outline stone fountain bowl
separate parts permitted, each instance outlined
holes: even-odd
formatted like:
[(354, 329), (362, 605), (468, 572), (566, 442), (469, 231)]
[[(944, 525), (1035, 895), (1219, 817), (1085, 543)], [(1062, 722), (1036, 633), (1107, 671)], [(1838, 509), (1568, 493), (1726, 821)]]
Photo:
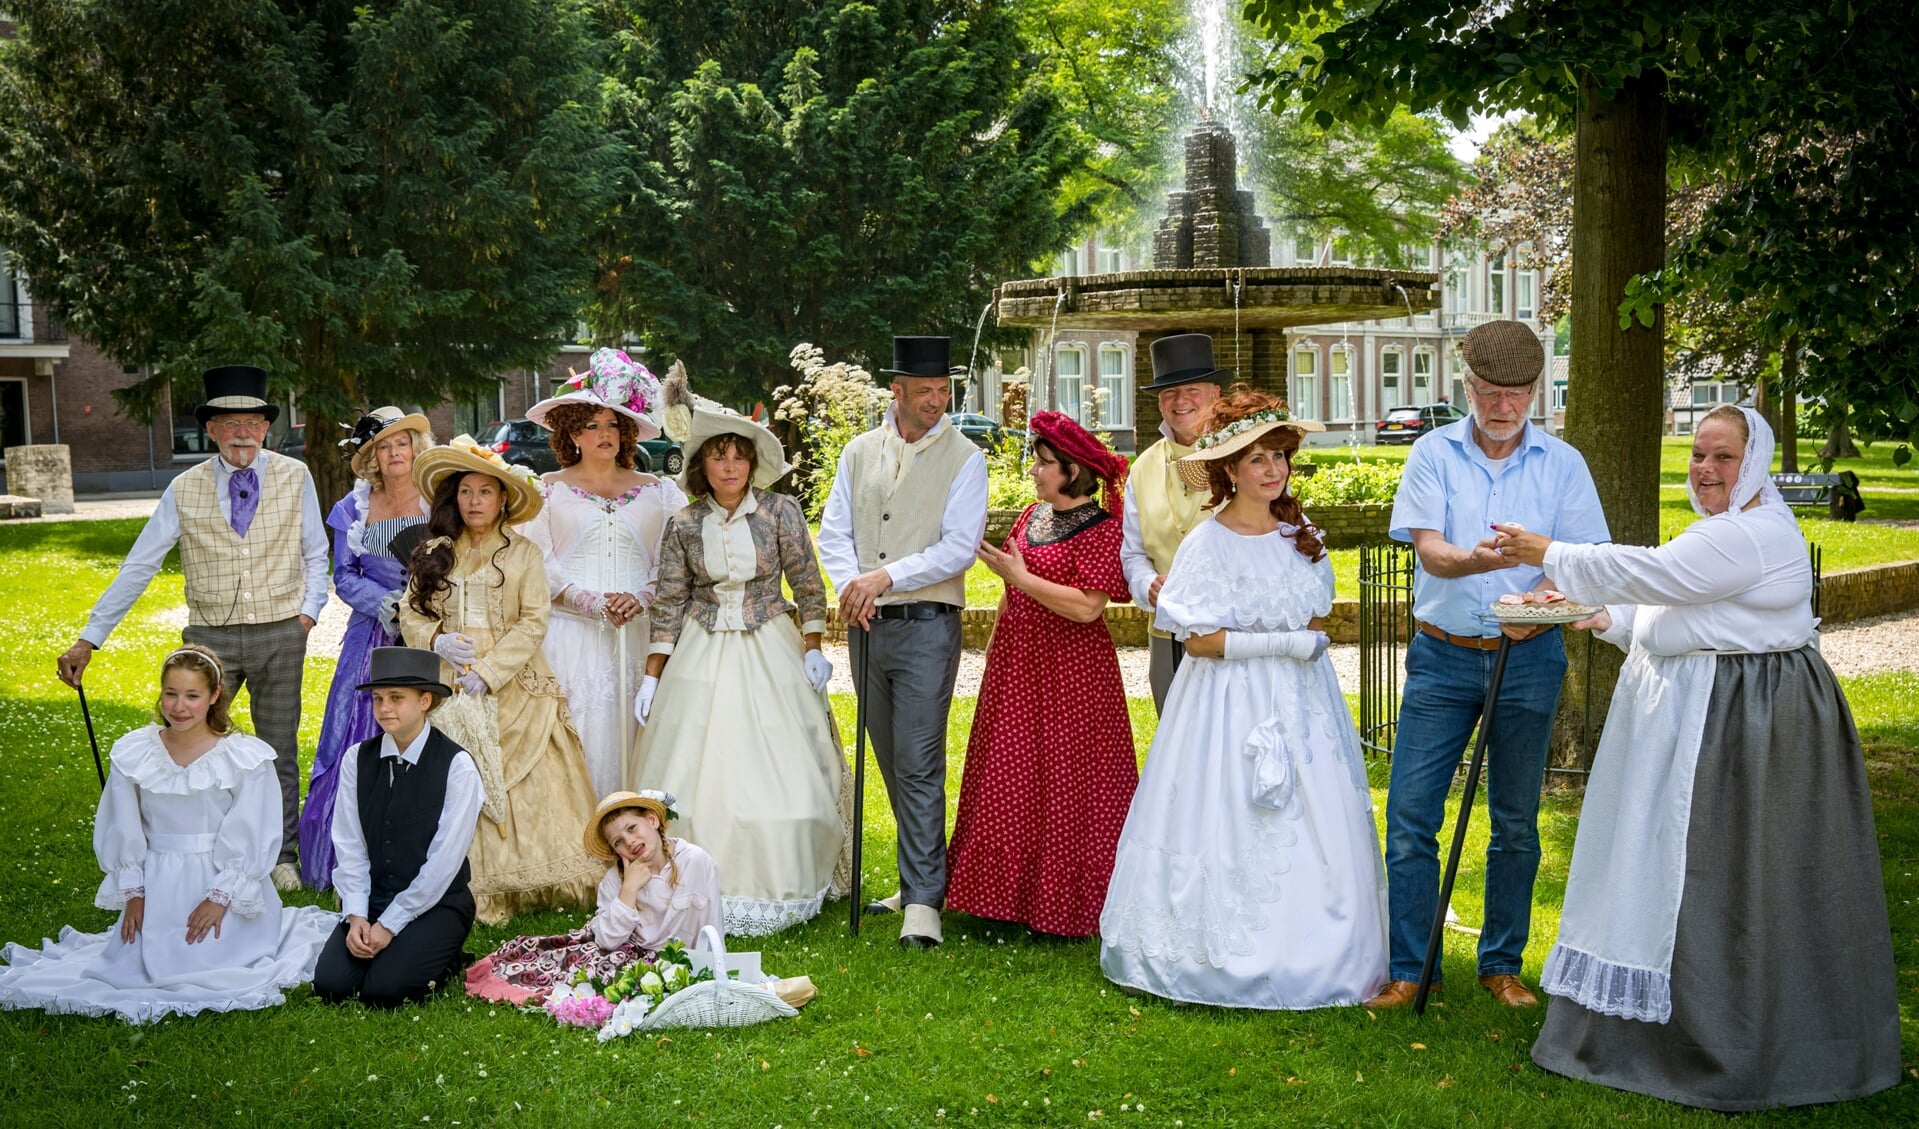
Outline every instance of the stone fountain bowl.
[(1275, 329), (1303, 325), (1404, 317), (1408, 313), (1435, 310), (1440, 304), (1437, 274), (1365, 268), (1312, 268), (1232, 267), (1154, 270), (1010, 281), (996, 291), (999, 324), (1043, 328), (1057, 323), (1069, 327), (1141, 330)]

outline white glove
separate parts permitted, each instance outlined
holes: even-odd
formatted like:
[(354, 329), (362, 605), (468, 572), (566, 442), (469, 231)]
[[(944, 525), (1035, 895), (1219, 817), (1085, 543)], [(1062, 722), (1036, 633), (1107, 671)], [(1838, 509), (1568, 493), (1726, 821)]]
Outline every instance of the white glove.
[(485, 695), (488, 691), (488, 686), (477, 672), (469, 670), (461, 674), (457, 680), (461, 692), (476, 697)]
[(1323, 655), (1329, 644), (1329, 637), (1323, 632), (1304, 630), (1269, 632), (1248, 632), (1232, 630), (1227, 632), (1224, 645), (1224, 659), (1240, 660), (1266, 656), (1288, 658), (1308, 662), (1314, 661)]
[(468, 668), (476, 661), (477, 655), (473, 640), (464, 634), (452, 632), (442, 634), (433, 640), (432, 648), (435, 653), (457, 668)]
[(582, 618), (591, 619), (604, 618), (605, 595), (576, 587), (569, 587), (563, 596), (563, 602), (569, 609)]
[(402, 591), (396, 590), (387, 593), (382, 600), (377, 613), (377, 619), (386, 634), (395, 638), (399, 638), (398, 612), (402, 595)]
[(833, 672), (833, 664), (819, 650), (809, 650), (804, 653), (804, 663), (805, 675), (815, 692), (823, 692), (830, 682)]
[(633, 707), (636, 720), (643, 724), (648, 720), (658, 685), (659, 680), (656, 676), (648, 675), (643, 677), (635, 698)]

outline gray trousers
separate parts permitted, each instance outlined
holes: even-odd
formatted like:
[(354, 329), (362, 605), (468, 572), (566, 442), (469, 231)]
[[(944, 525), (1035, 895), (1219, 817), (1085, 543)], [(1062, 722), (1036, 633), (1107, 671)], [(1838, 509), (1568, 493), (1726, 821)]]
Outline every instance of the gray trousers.
[(1174, 638), (1149, 635), (1149, 681), (1156, 712), (1163, 712), (1164, 702), (1174, 676), (1184, 656), (1183, 645)]
[(224, 670), (224, 689), (230, 708), (243, 685), (248, 690), (250, 713), (256, 735), (275, 750), (275, 769), (282, 795), (283, 835), (277, 862), (295, 862), (297, 857), (300, 777), (297, 736), (301, 711), (301, 694), (307, 634), (297, 617), (269, 623), (220, 626), (187, 626), (182, 633), (183, 641), (206, 647), (218, 657)]
[(855, 687), (864, 685), (867, 728), (897, 826), (897, 847), (902, 903), (942, 908), (947, 882), (945, 832), (946, 732), (962, 645), (960, 615), (948, 614), (925, 620), (873, 620), (869, 632), (853, 627), (847, 632)]

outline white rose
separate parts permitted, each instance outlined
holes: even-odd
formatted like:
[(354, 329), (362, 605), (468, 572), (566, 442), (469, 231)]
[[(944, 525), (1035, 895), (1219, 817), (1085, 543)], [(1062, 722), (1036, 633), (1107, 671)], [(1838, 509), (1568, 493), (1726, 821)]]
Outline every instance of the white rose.
[(639, 983), (642, 990), (651, 994), (659, 993), (663, 990), (664, 984), (658, 973), (650, 971), (641, 976)]

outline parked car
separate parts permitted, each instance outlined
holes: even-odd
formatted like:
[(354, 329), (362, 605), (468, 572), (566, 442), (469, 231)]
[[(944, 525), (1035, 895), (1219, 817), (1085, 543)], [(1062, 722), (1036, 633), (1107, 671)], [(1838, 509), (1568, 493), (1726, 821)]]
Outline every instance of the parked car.
[(1464, 418), (1466, 414), (1448, 402), (1420, 407), (1403, 407), (1389, 410), (1376, 426), (1376, 442), (1380, 444), (1411, 443), (1428, 432)]
[(293, 424), (288, 426), (275, 449), (278, 453), (304, 461), (306, 450), (306, 442), (304, 432), (304, 424)]
[[(558, 459), (550, 444), (548, 429), (525, 418), (500, 423), (491, 435), (490, 446), (510, 464), (524, 466), (538, 473), (559, 470)], [(678, 475), (683, 467), (683, 457), (680, 450), (671, 440), (661, 437), (639, 441), (635, 455), (635, 466), (639, 471)]]
[(990, 453), (1008, 440), (1018, 443), (1024, 443), (1027, 434), (1022, 430), (1009, 428), (987, 416), (977, 413), (956, 412), (949, 414), (948, 419), (955, 428), (976, 445)]

